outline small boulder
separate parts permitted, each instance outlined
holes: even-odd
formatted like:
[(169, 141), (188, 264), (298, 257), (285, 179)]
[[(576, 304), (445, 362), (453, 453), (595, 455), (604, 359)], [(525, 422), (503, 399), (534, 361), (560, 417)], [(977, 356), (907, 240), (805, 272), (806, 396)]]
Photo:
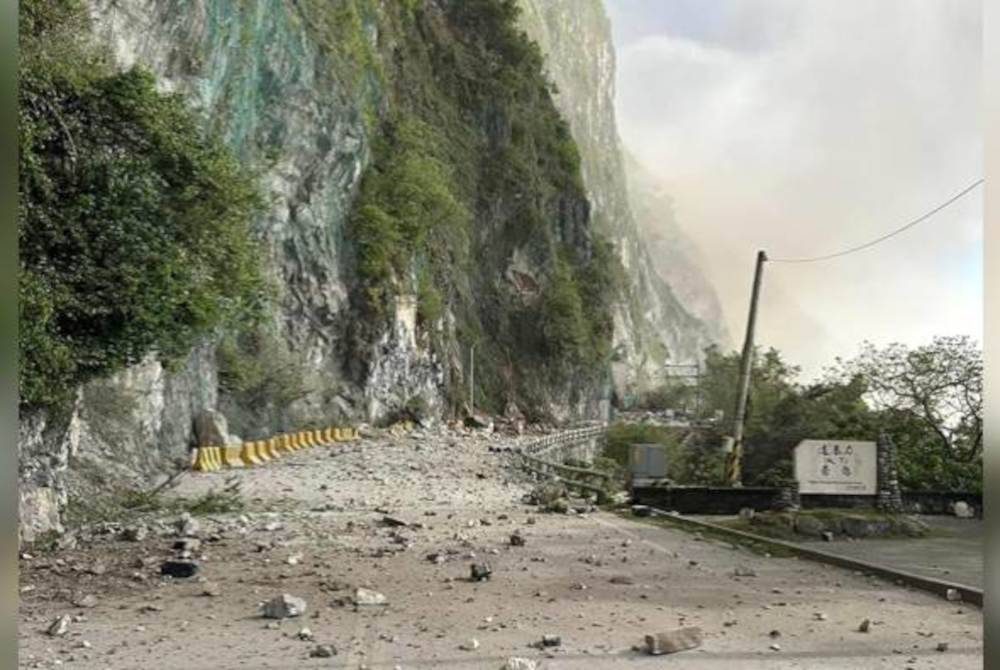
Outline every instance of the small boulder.
[(492, 574), (492, 567), (487, 563), (475, 563), (470, 565), (470, 579), (477, 582), (489, 580)]
[(356, 606), (383, 606), (388, 604), (386, 596), (373, 590), (360, 587), (355, 590), (353, 601)]
[(956, 501), (953, 506), (953, 513), (955, 517), (970, 519), (975, 517), (975, 511), (973, 507), (964, 501)]
[(515, 531), (515, 532), (511, 534), (509, 540), (510, 546), (516, 546), (520, 547), (525, 545), (525, 539), (519, 532)]
[(195, 576), (198, 572), (200, 568), (197, 562), (188, 560), (167, 560), (161, 566), (161, 574), (165, 576), (169, 576), (173, 578), (189, 578)]
[(537, 670), (538, 666), (536, 661), (521, 657), (509, 657), (500, 669), (501, 670)]
[(52, 621), (46, 629), (46, 634), (52, 637), (64, 637), (68, 631), (71, 619), (68, 614), (63, 614)]
[(322, 645), (318, 645), (310, 651), (310, 657), (317, 658), (330, 658), (338, 654), (338, 650), (332, 645), (324, 644)]
[(702, 630), (697, 627), (687, 627), (645, 636), (645, 652), (651, 655), (659, 655), (675, 653), (699, 647), (702, 643)]
[(277, 619), (281, 619), (301, 616), (306, 610), (307, 605), (305, 600), (288, 594), (282, 594), (265, 603), (262, 609), (262, 615), (266, 618)]
[(546, 634), (542, 636), (541, 643), (541, 647), (556, 647), (561, 646), (561, 636), (552, 634)]

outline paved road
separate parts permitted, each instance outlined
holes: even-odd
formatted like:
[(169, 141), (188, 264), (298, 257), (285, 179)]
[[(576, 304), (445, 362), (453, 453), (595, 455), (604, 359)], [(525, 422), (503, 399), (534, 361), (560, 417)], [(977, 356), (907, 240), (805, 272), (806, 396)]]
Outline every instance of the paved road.
[[(789, 558), (766, 558), (726, 543), (606, 513), (545, 515), (519, 501), (531, 485), (508, 468), (508, 456), (490, 451), (496, 439), (427, 434), (303, 451), (255, 469), (189, 476), (177, 493), (193, 496), (236, 476), (252, 510), (200, 519), (202, 576), (218, 585), (218, 596), (206, 597), (199, 581), (161, 579), (157, 573), (175, 538), (169, 524), (150, 520), (151, 535), (141, 543), (99, 539), (53, 557), (22, 561), (19, 639), (22, 668), (203, 670), (305, 668), (498, 670), (509, 655), (538, 659), (542, 670), (613, 670), (678, 667), (688, 670), (903, 670), (969, 670), (982, 668), (982, 611), (848, 571)], [(671, 657), (649, 657), (631, 650), (645, 634), (696, 625), (704, 632), (703, 646)], [(258, 603), (283, 592), (308, 601), (306, 616), (270, 623), (256, 615)], [(338, 603), (358, 586), (372, 587), (388, 596), (388, 607), (356, 610)], [(49, 621), (62, 614), (82, 615), (60, 639), (44, 635)], [(486, 559), (493, 566), (493, 579), (476, 583), (468, 581), (469, 563)], [(339, 652), (333, 659), (309, 658), (316, 643), (335, 644)], [(562, 636), (562, 645), (547, 652), (533, 647), (547, 632)], [(384, 523), (382, 508), (413, 524), (406, 528)], [(70, 604), (84, 594), (96, 595), (97, 605), (85, 609)], [(509, 546), (514, 529), (526, 537), (526, 546)], [(297, 639), (302, 627), (309, 627), (316, 641)], [(439, 565), (425, 557), (439, 551), (448, 559)], [(474, 637), (480, 645), (474, 652), (459, 648)], [(867, 634), (856, 630), (865, 617), (873, 622)], [(737, 566), (754, 576), (735, 576)]]
[(930, 524), (934, 530), (933, 537), (921, 539), (869, 539), (854, 542), (838, 541), (831, 543), (823, 542), (820, 548), (826, 551), (874, 563), (886, 565), (917, 574), (983, 589), (984, 523), (980, 519), (958, 519), (951, 517), (925, 516), (921, 519)]

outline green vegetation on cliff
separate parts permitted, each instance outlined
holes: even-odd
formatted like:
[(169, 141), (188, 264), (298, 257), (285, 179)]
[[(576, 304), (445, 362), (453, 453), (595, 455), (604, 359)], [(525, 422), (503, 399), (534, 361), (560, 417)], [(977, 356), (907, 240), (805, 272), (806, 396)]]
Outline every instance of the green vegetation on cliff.
[[(517, 28), (517, 3), (512, 0), (474, 0), (408, 3), (406, 7), (376, 6), (363, 0), (342, 0), (328, 8), (325, 22), (314, 4), (306, 11), (313, 26), (326, 26), (325, 39), (349, 46), (344, 78), (358, 87), (373, 79), (381, 82), (372, 155), (351, 219), (349, 237), (354, 249), (358, 306), (377, 329), (388, 318), (396, 295), (417, 295), (419, 321), (428, 332), (449, 312), (454, 315), (456, 337), (467, 345), (475, 341), (482, 355), (477, 372), (480, 394), (496, 410), (513, 397), (532, 401), (545, 385), (599, 376), (606, 367), (611, 341), (610, 305), (622, 275), (611, 245), (594, 234), (580, 174), (580, 156), (568, 126), (554, 107), (539, 48)], [(540, 293), (535, 299), (517, 296), (504, 279), (515, 251), (527, 257)], [(332, 16), (354, 16), (334, 34)], [(376, 23), (369, 35), (363, 16)], [(367, 63), (369, 78), (358, 72)]]
[(206, 136), (180, 97), (157, 92), (153, 76), (139, 69), (116, 73), (102, 51), (91, 46), (85, 5), (74, 0), (23, 0), (19, 11), (21, 44), (19, 105), (20, 389), (22, 403), (35, 406), (56, 403), (83, 381), (113, 373), (155, 351), (167, 360), (185, 355), (198, 337), (228, 319), (253, 313), (265, 295), (256, 245), (248, 224), (262, 204), (253, 180), (216, 139)]

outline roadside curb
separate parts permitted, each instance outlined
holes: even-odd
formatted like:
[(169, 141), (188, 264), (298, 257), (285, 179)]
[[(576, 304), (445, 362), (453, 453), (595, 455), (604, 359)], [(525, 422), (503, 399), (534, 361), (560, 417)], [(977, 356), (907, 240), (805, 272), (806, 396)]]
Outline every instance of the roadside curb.
[(927, 591), (946, 598), (949, 590), (955, 590), (961, 597), (961, 602), (982, 607), (984, 599), (982, 590), (969, 586), (928, 577), (810, 548), (795, 544), (677, 515), (649, 506), (653, 516), (681, 525), (710, 531), (788, 551), (802, 557), (840, 567), (865, 572), (896, 583)]

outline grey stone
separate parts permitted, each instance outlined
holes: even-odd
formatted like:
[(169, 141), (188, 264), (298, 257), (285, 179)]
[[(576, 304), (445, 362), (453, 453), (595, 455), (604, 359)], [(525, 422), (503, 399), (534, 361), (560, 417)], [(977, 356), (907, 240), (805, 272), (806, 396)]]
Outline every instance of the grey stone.
[(326, 644), (318, 645), (310, 651), (310, 657), (317, 658), (331, 658), (339, 653), (334, 645)]
[(183, 537), (190, 537), (197, 536), (200, 531), (200, 523), (192, 517), (190, 513), (184, 512), (178, 519), (175, 524), (178, 536)]
[(740, 518), (747, 519), (753, 519), (756, 513), (754, 509), (748, 507), (744, 507), (739, 510), (739, 514)]
[(519, 532), (515, 532), (510, 535), (509, 542), (510, 546), (525, 546), (525, 539)]
[(201, 542), (198, 538), (184, 537), (175, 541), (172, 546), (175, 550), (187, 552), (194, 552), (200, 550)]
[(470, 566), (470, 579), (473, 581), (485, 581), (491, 578), (493, 568), (487, 563), (475, 563)]
[(479, 641), (475, 638), (470, 638), (469, 640), (459, 645), (459, 648), (465, 651), (474, 651), (478, 649), (480, 645)]
[(827, 542), (832, 542), (834, 539), (834, 533), (829, 531), (824, 531), (821, 535), (822, 539)]
[(357, 606), (383, 606), (389, 604), (386, 596), (381, 593), (365, 588), (360, 587), (355, 590), (353, 598), (353, 603)]
[(199, 446), (223, 446), (229, 444), (228, 423), (226, 417), (219, 411), (212, 409), (205, 409), (198, 413), (194, 420), (195, 435)]
[(843, 532), (850, 537), (859, 538), (876, 536), (885, 534), (890, 530), (891, 526), (888, 521), (880, 519), (870, 519), (862, 516), (853, 515), (846, 516), (841, 520), (841, 524)]
[(960, 591), (954, 588), (947, 588), (945, 596), (948, 601), (954, 602), (961, 601), (962, 597)]
[(824, 522), (811, 515), (800, 514), (795, 517), (795, 530), (798, 534), (815, 537), (821, 537), (823, 533), (829, 531)]
[(645, 652), (652, 655), (659, 655), (675, 653), (699, 647), (702, 643), (702, 630), (697, 627), (687, 627), (645, 636)]
[(306, 600), (287, 594), (283, 594), (273, 598), (264, 605), (262, 609), (262, 615), (266, 618), (277, 619), (281, 619), (301, 616), (306, 611), (307, 605)]
[(69, 615), (63, 614), (52, 621), (49, 625), (46, 630), (47, 635), (54, 637), (60, 637), (65, 636), (69, 629), (69, 625), (71, 620)]
[(859, 625), (858, 631), (864, 633), (868, 633), (870, 630), (871, 623), (870, 619), (865, 618)]
[(552, 634), (546, 634), (542, 636), (541, 643), (541, 647), (556, 647), (561, 646), (561, 636)]
[(73, 606), (84, 608), (94, 608), (98, 603), (97, 599), (93, 594), (88, 594), (75, 598), (72, 602)]
[(537, 670), (538, 668), (536, 661), (521, 657), (510, 657), (505, 662), (503, 666), (501, 666), (499, 670)]
[(123, 531), (121, 536), (123, 540), (134, 542), (142, 542), (148, 535), (148, 528), (142, 524), (137, 526), (132, 526), (127, 528)]

